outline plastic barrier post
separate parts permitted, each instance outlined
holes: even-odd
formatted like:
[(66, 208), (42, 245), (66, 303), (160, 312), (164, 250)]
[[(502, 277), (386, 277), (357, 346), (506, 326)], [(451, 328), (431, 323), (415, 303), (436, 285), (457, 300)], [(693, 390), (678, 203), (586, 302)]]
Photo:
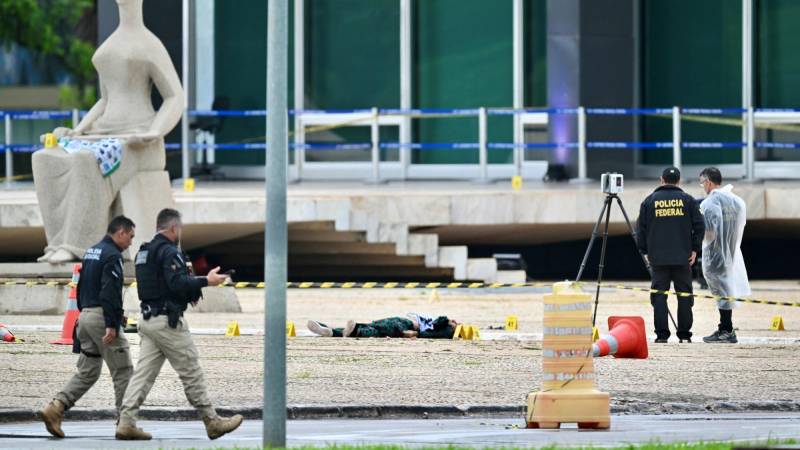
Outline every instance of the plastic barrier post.
[(5, 114), (5, 165), (6, 163), (5, 174), (6, 179), (5, 183), (7, 188), (11, 188), (13, 173), (13, 153), (10, 147), (12, 142), (12, 122), (10, 114)]
[(676, 106), (672, 107), (673, 135), (673, 166), (680, 169), (682, 164), (681, 132), (681, 115), (680, 108)]
[(480, 107), (478, 119), (479, 125), (479, 151), (480, 177), (480, 182), (484, 183), (488, 183), (489, 179), (488, 174), (488, 159), (487, 144), (488, 140), (487, 121), (487, 111), (485, 107)]
[(754, 115), (754, 110), (752, 106), (747, 108), (746, 119), (747, 130), (746, 133), (746, 145), (743, 157), (745, 179), (750, 181), (755, 180), (755, 173), (754, 169), (755, 164), (754, 143), (755, 136)]
[(381, 183), (380, 170), (380, 134), (379, 111), (377, 107), (372, 107), (371, 112), (372, 116), (371, 121), (371, 151), (372, 173), (372, 178), (368, 181), (372, 184), (377, 184)]
[(580, 106), (577, 113), (578, 137), (578, 177), (580, 181), (587, 180), (588, 176), (587, 176), (586, 133), (586, 111), (584, 107)]

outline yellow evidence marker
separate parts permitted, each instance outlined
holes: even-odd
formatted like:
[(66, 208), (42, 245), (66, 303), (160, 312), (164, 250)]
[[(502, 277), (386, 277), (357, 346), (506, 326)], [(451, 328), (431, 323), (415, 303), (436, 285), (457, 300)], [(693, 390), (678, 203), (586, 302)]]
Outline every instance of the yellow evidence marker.
[(517, 331), (518, 329), (518, 320), (517, 316), (513, 315), (506, 317), (505, 330), (508, 331)]
[(240, 330), (239, 326), (238, 321), (233, 321), (228, 323), (226, 331), (225, 336), (231, 337), (236, 336), (240, 336)]
[(289, 337), (296, 337), (296, 328), (294, 322), (287, 322), (286, 325), (286, 336)]
[(521, 190), (523, 183), (522, 177), (520, 176), (513, 176), (511, 180), (511, 182), (513, 190), (517, 191)]
[(778, 315), (773, 317), (772, 322), (770, 329), (772, 331), (785, 331), (784, 321), (783, 320), (782, 316)]

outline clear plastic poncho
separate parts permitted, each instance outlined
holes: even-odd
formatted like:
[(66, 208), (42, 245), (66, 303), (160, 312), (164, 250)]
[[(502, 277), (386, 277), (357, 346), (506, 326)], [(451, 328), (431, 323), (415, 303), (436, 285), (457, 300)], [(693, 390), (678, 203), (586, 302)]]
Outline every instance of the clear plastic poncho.
[[(733, 185), (727, 185), (721, 188), (713, 190), (700, 206), (705, 222), (705, 234), (702, 246), (702, 267), (704, 276), (713, 295), (739, 298), (751, 295), (747, 272), (740, 247), (746, 222), (746, 206), (744, 200), (732, 193)], [(717, 300), (718, 308), (728, 310), (734, 308), (736, 302), (727, 300)]]

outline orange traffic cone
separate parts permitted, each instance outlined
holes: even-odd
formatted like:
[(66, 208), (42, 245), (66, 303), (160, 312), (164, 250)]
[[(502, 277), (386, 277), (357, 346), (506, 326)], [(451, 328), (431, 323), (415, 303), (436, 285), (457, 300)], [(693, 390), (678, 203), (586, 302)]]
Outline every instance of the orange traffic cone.
[(15, 342), (16, 340), (15, 336), (10, 332), (4, 324), (0, 323), (0, 341), (11, 342)]
[(73, 345), (73, 333), (80, 313), (78, 309), (77, 300), (77, 285), (79, 281), (81, 267), (81, 263), (73, 264), (73, 273), (71, 287), (68, 297), (62, 329), (61, 339), (50, 341), (51, 344), (68, 345)]
[(593, 345), (593, 353), (594, 357), (599, 357), (611, 354), (616, 358), (622, 358), (645, 359), (648, 357), (648, 348), (645, 330), (644, 318), (635, 316), (613, 316), (608, 318), (609, 334), (602, 337)]

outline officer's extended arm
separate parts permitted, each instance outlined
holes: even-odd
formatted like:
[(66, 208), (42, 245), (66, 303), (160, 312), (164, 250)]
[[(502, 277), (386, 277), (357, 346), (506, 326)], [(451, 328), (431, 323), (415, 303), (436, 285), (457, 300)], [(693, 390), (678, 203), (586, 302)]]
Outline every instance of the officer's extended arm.
[(123, 263), (121, 254), (109, 259), (103, 267), (99, 296), (99, 300), (102, 306), (105, 324), (105, 328), (112, 328), (117, 329), (121, 324), (123, 313), (122, 291), (123, 283)]
[(165, 281), (169, 290), (178, 298), (188, 303), (191, 301), (200, 297), (200, 290), (208, 285), (206, 278), (190, 276), (187, 271), (186, 265), (179, 251), (175, 247), (165, 250), (166, 254), (162, 260), (162, 270)]

